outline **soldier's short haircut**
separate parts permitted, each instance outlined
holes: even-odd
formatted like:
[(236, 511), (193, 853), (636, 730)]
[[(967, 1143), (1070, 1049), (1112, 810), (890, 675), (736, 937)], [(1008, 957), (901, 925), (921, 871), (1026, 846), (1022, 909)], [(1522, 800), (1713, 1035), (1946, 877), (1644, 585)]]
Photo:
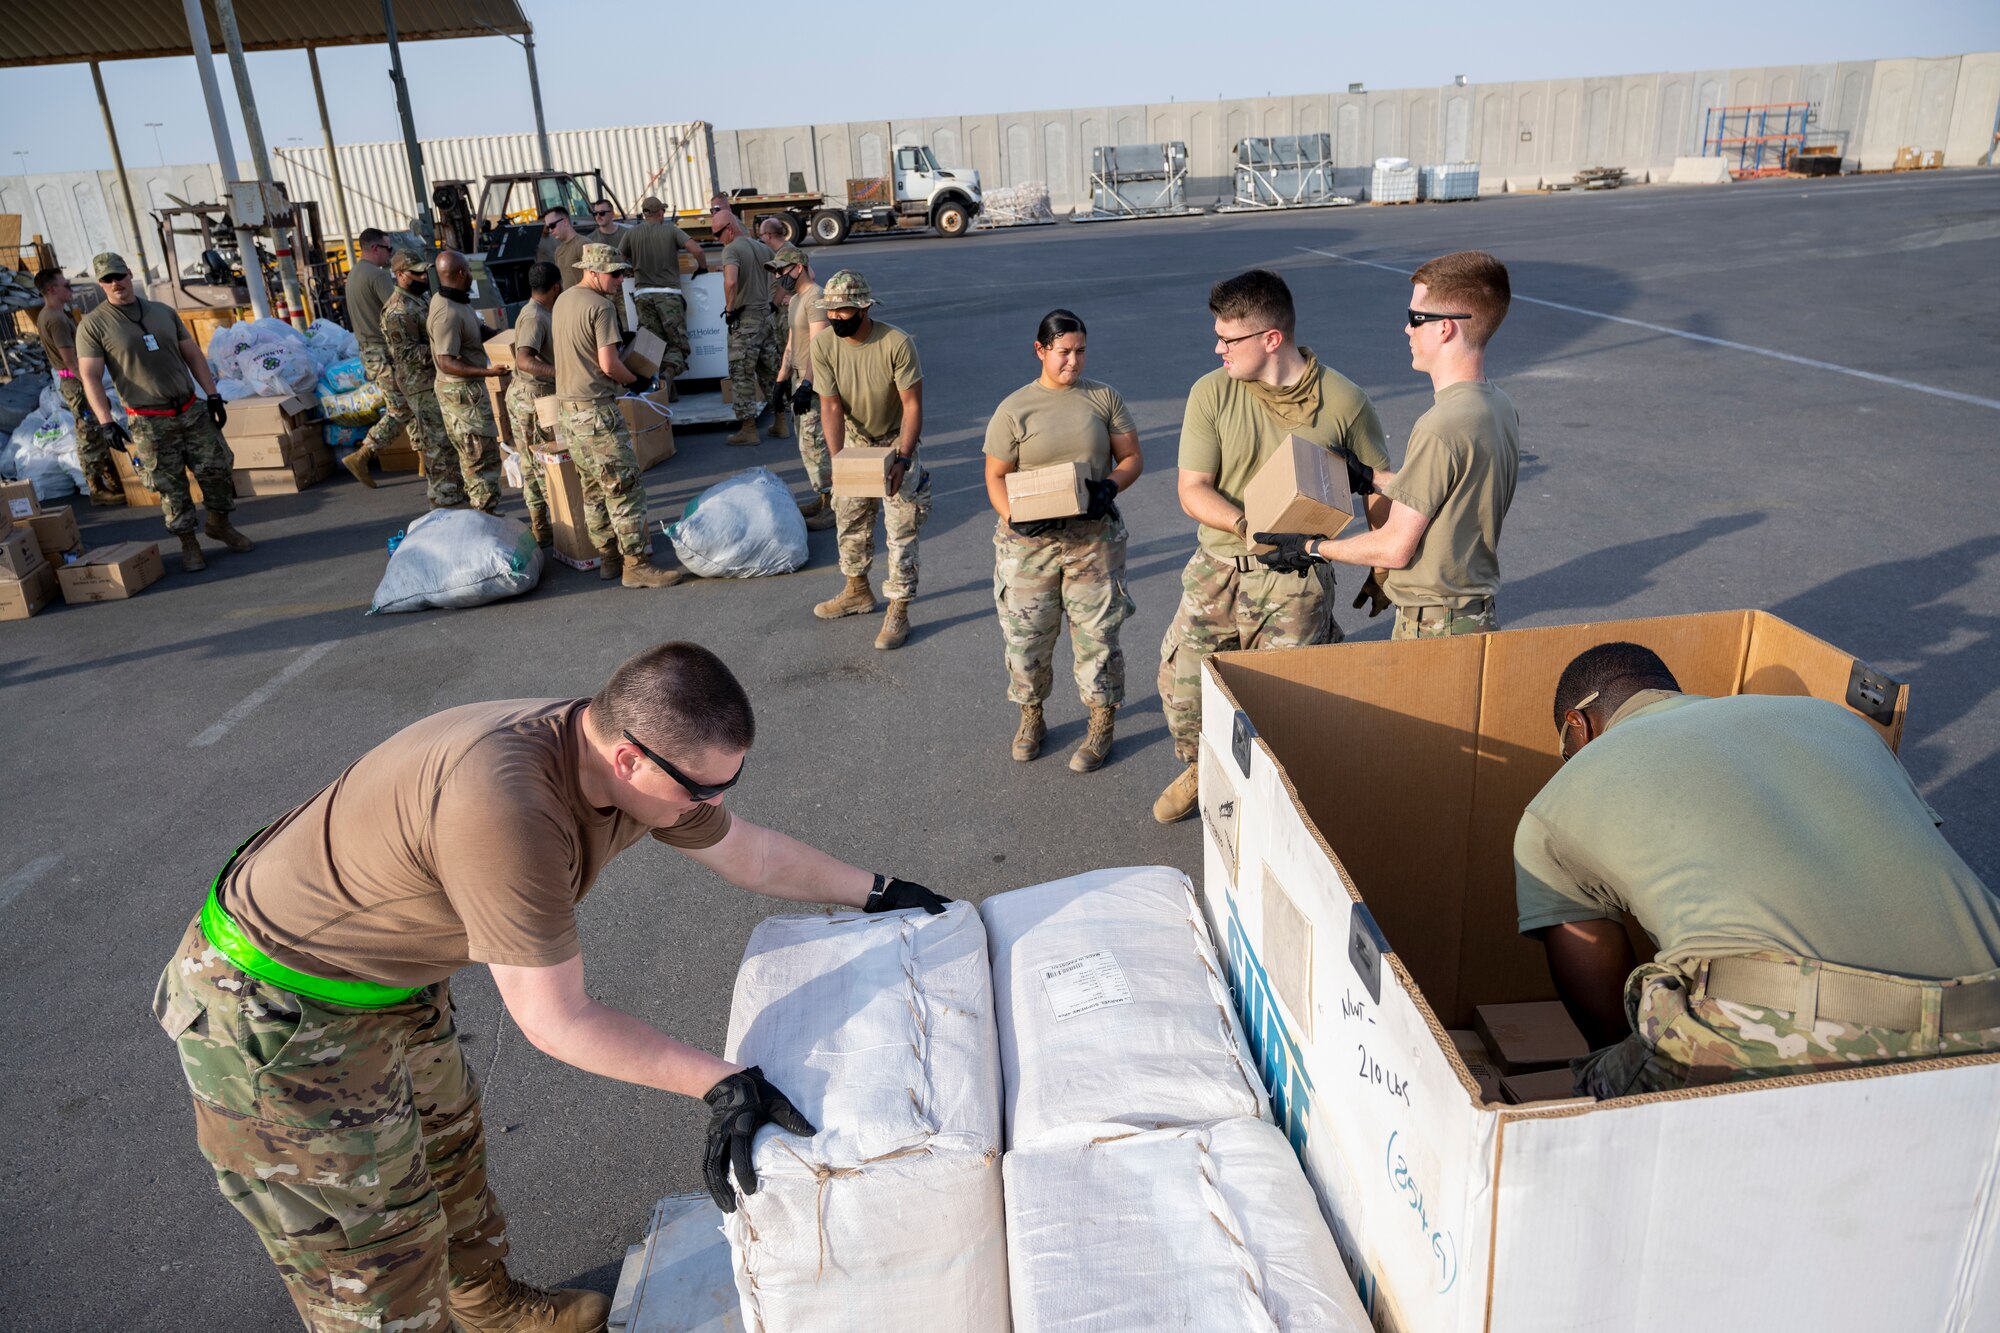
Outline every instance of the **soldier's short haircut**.
[(1277, 329), (1290, 341), (1295, 334), (1295, 309), (1289, 288), (1282, 278), (1267, 270), (1255, 269), (1217, 283), (1211, 289), (1208, 305), (1213, 315), (1220, 319), (1252, 323), (1263, 329)]
[(550, 215), (556, 215), (566, 220), (571, 216), (568, 210), (561, 206), (551, 206), (543, 210), (541, 215), (545, 222)]
[(1425, 284), (1430, 308), (1439, 313), (1464, 312), (1472, 317), (1463, 323), (1473, 347), (1483, 347), (1505, 318), (1511, 302), (1511, 286), (1506, 266), (1487, 251), (1466, 251), (1443, 255), (1424, 264), (1411, 276), (1412, 284)]
[(781, 219), (774, 215), (769, 215), (759, 220), (757, 226), (760, 233), (768, 229), (780, 231), (788, 231), (786, 225)]
[(1598, 645), (1576, 656), (1563, 671), (1555, 692), (1553, 712), (1554, 723), (1560, 730), (1565, 714), (1594, 693), (1601, 697), (1591, 705), (1595, 709), (1614, 708), (1632, 694), (1645, 689), (1680, 690), (1680, 685), (1662, 659), (1650, 649), (1634, 643), (1620, 641)]
[(390, 244), (388, 234), (380, 228), (369, 227), (364, 229), (357, 235), (358, 246), (364, 249), (377, 245), (386, 245)]
[(35, 276), (35, 284), (37, 292), (45, 296), (51, 287), (64, 280), (64, 274), (61, 268), (52, 268), (38, 270)]
[(530, 268), (527, 277), (529, 288), (532, 293), (539, 293), (561, 288), (562, 282), (562, 272), (558, 266), (548, 261), (535, 262)]
[(754, 743), (754, 715), (746, 692), (722, 660), (705, 647), (687, 642), (671, 642), (650, 648), (625, 661), (591, 700), (592, 727), (602, 741), (613, 742), (628, 730), (648, 747), (668, 755), (688, 755), (708, 747), (745, 751)]

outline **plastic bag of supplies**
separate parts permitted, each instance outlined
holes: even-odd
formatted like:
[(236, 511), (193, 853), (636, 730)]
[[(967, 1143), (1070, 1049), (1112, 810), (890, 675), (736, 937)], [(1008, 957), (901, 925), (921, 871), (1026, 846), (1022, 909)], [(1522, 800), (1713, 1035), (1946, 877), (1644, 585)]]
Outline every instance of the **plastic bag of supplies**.
[(680, 522), (662, 525), (683, 565), (692, 573), (704, 578), (733, 578), (788, 573), (805, 565), (809, 555), (805, 523), (787, 487), (769, 469), (755, 468), (735, 475), (706, 490), (689, 503)]
[(430, 511), (409, 524), (392, 547), (389, 564), (375, 592), (368, 615), (432, 608), (463, 608), (481, 605), (530, 591), (537, 584), (543, 568), (543, 555), (528, 527), (518, 520), (471, 509), (442, 509)]

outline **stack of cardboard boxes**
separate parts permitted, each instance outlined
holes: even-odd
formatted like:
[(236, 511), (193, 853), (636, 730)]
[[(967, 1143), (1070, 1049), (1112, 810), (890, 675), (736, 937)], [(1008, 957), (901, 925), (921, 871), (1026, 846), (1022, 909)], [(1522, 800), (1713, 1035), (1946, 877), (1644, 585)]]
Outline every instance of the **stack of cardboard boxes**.
[[(227, 404), (228, 420), (222, 432), (233, 453), (235, 490), (239, 498), (295, 493), (329, 476), (335, 460), (324, 439), (324, 428), (316, 402), (304, 396), (286, 395), (243, 398)], [(127, 450), (112, 452), (128, 505), (157, 508), (162, 498), (140, 478)], [(200, 498), (198, 483), (191, 488), (197, 503)]]
[(68, 505), (42, 509), (29, 482), (0, 482), (0, 620), (26, 620), (48, 605), (60, 589), (64, 602), (72, 604), (128, 598), (165, 576), (157, 543), (130, 542), (84, 550), (74, 512)]
[(0, 482), (0, 620), (23, 620), (39, 612), (54, 596), (57, 585), (53, 568), (42, 554), (35, 532), (28, 522), (41, 512), (30, 483), (24, 481)]

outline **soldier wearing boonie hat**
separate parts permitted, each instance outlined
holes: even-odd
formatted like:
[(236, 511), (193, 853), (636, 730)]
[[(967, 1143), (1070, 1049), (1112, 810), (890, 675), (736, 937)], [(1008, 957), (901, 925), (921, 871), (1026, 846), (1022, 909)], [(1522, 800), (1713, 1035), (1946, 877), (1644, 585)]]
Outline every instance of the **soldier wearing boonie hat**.
[(812, 383), (811, 342), (828, 327), (818, 305), (822, 289), (814, 279), (809, 259), (795, 246), (787, 245), (779, 249), (765, 267), (772, 272), (776, 289), (788, 292), (786, 335), (778, 370), (777, 395), (779, 401), (788, 400), (797, 424), (800, 455), (813, 496), (799, 504), (808, 529), (816, 531), (833, 527), (835, 519), (831, 487), (831, 467)]
[(468, 503), (457, 453), (451, 443), (435, 387), (436, 372), (428, 332), (429, 256), (412, 249), (398, 247), (389, 264), (398, 288), (382, 306), (381, 332), (398, 387), (410, 410), (409, 434), (423, 461), (429, 503), (434, 508), (458, 508)]
[(640, 204), (641, 223), (618, 232), (616, 249), (632, 266), (633, 298), (639, 324), (661, 338), (666, 345), (659, 373), (660, 382), (669, 385), (685, 371), (692, 354), (687, 332), (685, 299), (681, 290), (678, 257), (683, 251), (694, 258), (695, 273), (707, 272), (707, 261), (699, 244), (667, 217), (666, 205), (658, 197), (648, 196)]

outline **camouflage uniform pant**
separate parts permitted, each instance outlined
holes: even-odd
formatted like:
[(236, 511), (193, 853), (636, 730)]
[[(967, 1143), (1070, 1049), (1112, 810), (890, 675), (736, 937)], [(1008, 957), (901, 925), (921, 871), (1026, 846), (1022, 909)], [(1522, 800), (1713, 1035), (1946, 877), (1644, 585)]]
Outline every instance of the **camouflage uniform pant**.
[(503, 1214), (486, 1181), (485, 1146), (477, 1085), (458, 1044), (447, 982), (428, 988), (404, 1003), (369, 1011), (311, 1001), (243, 973), (207, 943), (196, 918), (159, 980), (153, 1013), (176, 1044), (194, 1107), (197, 1140), (224, 1196), (255, 1229), (311, 1333), (447, 1329), (448, 1287), (485, 1273), (508, 1253)]
[(362, 446), (373, 451), (387, 446), (399, 432), (408, 429), (413, 413), (395, 379), (391, 362), (384, 348), (362, 346), (361, 355), (368, 382), (376, 386), (384, 398), (385, 406), (383, 415), (368, 432)]
[[(883, 516), (889, 567), (883, 594), (891, 600), (914, 599), (919, 579), (919, 533), (931, 510), (931, 481), (920, 455), (907, 467), (899, 494), (885, 499), (870, 497), (835, 497), (834, 504), (840, 572), (851, 577), (866, 576), (871, 568), (875, 545), (874, 524), (878, 511)], [(849, 428), (846, 443), (876, 447), (894, 447), (896, 440), (872, 441)]]
[[(1651, 962), (1634, 969), (1625, 986), (1625, 1008), (1635, 1034), (1624, 1041), (1571, 1062), (1579, 1093), (1603, 1098), (1908, 1060), (2000, 1050), (2000, 1028), (1955, 1032), (1941, 1031), (1941, 998), (1950, 987), (2000, 977), (2000, 972), (1945, 982), (1904, 983), (1922, 994), (1923, 1030), (1906, 1031), (1834, 1021), (1820, 1014), (1805, 1024), (1798, 1013), (1708, 997), (1709, 959), (1694, 959), (1678, 966)], [(1805, 977), (1842, 973), (1877, 979), (1881, 974), (1775, 953), (1757, 953), (1749, 957), (1795, 965)]]
[(778, 386), (778, 374), (789, 338), (789, 315), (786, 310), (772, 306), (767, 319), (765, 337), (757, 365), (757, 377), (761, 398), (768, 400), (773, 397)]
[(1127, 533), (1121, 519), (1072, 519), (1064, 528), (1041, 537), (1021, 536), (1005, 520), (996, 524), (994, 591), (1010, 684), (1007, 698), (1019, 705), (1044, 703), (1052, 687), (1054, 648), (1066, 613), (1069, 622), (1074, 676), (1080, 699), (1087, 706), (1117, 706), (1124, 701), (1125, 662), (1118, 631), (1135, 609), (1127, 590), (1125, 576)]
[[(831, 462), (821, 425), (817, 396), (809, 409), (796, 417), (798, 445), (807, 480), (812, 489), (822, 494), (830, 493), (831, 487)], [(795, 374), (788, 389), (800, 381)]]
[(554, 451), (560, 447), (541, 425), (536, 407), (536, 397), (553, 392), (553, 384), (535, 380), (518, 372), (512, 378), (505, 397), (523, 480), (523, 496), (530, 513), (546, 512), (548, 508), (544, 467), (540, 456), (543, 451)]
[(739, 422), (752, 420), (760, 413), (766, 395), (760, 392), (760, 379), (763, 375), (762, 364), (767, 341), (768, 321), (754, 310), (746, 308), (735, 322), (728, 325), (728, 356), (734, 415)]
[(500, 444), (488, 393), (483, 384), (477, 381), (448, 380), (440, 378), (435, 388), (443, 424), (456, 456), (456, 466), (470, 505), (488, 512), (496, 512), (502, 487)]
[(691, 354), (691, 345), (687, 331), (685, 298), (678, 292), (650, 292), (633, 294), (640, 325), (659, 336), (666, 344), (658, 377), (662, 384), (672, 381), (686, 370)]
[(586, 524), (593, 546), (607, 554), (615, 548), (627, 556), (649, 553), (652, 545), (646, 529), (646, 494), (621, 409), (612, 401), (563, 401), (561, 446), (575, 462), (585, 494)]
[(176, 534), (193, 533), (198, 525), (187, 474), (192, 472), (202, 491), (203, 505), (210, 513), (227, 514), (235, 508), (232, 451), (209, 417), (205, 403), (198, 398), (173, 417), (130, 415), (128, 426), (132, 439), (127, 452), (142, 482), (162, 496), (163, 516), (168, 530)]
[(116, 468), (111, 458), (110, 436), (98, 423), (89, 405), (82, 380), (73, 375), (57, 378), (59, 394), (73, 418), (81, 466), (92, 489), (113, 492), (122, 491)]
[(1491, 598), (1483, 598), (1462, 608), (1434, 607), (1397, 607), (1391, 638), (1397, 640), (1455, 636), (1493, 632), (1499, 629), (1495, 604)]
[(464, 507), (468, 502), (458, 457), (445, 424), (440, 403), (434, 390), (426, 389), (408, 398), (405, 403), (411, 414), (408, 426), (410, 438), (422, 457), (429, 502), (433, 508)]
[(1238, 571), (1231, 560), (1200, 546), (1182, 574), (1183, 595), (1162, 642), (1158, 686), (1177, 758), (1189, 765), (1198, 761), (1201, 726), (1201, 662), (1212, 652), (1337, 643), (1343, 636), (1332, 615), (1333, 567), (1322, 563), (1304, 577), (1267, 570)]

